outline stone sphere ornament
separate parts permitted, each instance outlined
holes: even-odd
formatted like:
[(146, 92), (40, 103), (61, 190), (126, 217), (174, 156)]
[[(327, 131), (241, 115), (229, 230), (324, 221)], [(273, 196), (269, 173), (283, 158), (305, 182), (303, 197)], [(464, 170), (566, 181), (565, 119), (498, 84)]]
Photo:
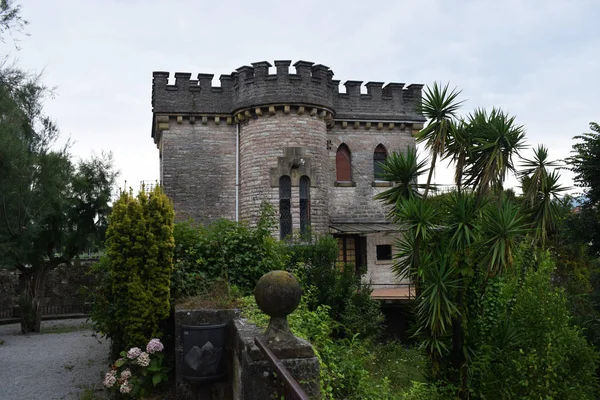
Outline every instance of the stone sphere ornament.
[(302, 294), (301, 286), (293, 275), (286, 271), (277, 270), (269, 272), (260, 278), (254, 290), (255, 299), (258, 306), (263, 312), (271, 317), (268, 327), (263, 337), (269, 342), (285, 342), (290, 343), (298, 341), (289, 329), (287, 321), (287, 315), (291, 314), (299, 305)]
[(284, 317), (292, 313), (299, 305), (302, 293), (301, 287), (294, 275), (286, 271), (276, 270), (265, 274), (259, 280), (255, 288), (254, 293), (257, 305), (264, 313), (272, 317)]

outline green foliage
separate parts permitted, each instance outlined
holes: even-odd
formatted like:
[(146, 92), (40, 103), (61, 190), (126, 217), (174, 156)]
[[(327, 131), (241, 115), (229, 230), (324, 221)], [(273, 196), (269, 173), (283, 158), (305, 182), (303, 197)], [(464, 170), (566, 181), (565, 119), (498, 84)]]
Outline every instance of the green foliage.
[(145, 342), (154, 337), (162, 337), (161, 324), (170, 314), (170, 282), (174, 244), (173, 233), (174, 212), (170, 201), (158, 186), (151, 192), (140, 191), (136, 199), (131, 192), (122, 192), (110, 215), (106, 243), (106, 254), (94, 269), (94, 273), (100, 276), (91, 317), (98, 329), (112, 340), (113, 349), (132, 347), (137, 343)]
[(371, 294), (372, 290), (366, 285), (359, 285), (358, 289), (347, 299), (345, 307), (340, 316), (339, 320), (347, 336), (352, 336), (352, 334), (359, 334), (361, 338), (367, 338), (371, 339), (380, 337), (384, 327), (385, 318), (381, 311), (380, 302), (371, 298)]
[[(531, 264), (523, 273), (512, 274), (505, 280), (497, 280), (494, 286), (496, 292), (485, 293), (486, 307), (490, 309), (486, 320), (489, 324), (481, 331), (480, 344), (475, 356), (472, 368), (471, 389), (476, 397), (507, 399), (519, 398), (524, 399), (552, 398), (559, 399), (593, 399), (597, 383), (595, 375), (596, 352), (586, 341), (582, 331), (572, 324), (564, 292), (551, 286), (551, 278), (554, 267), (552, 260), (546, 254), (540, 254), (537, 261), (518, 260), (522, 267)], [(530, 252), (524, 251), (522, 256), (531, 256)]]
[[(46, 278), (51, 269), (63, 264), (68, 265), (72, 259), (83, 251), (98, 246), (103, 237), (112, 189), (116, 175), (113, 171), (110, 154), (74, 163), (67, 147), (57, 148), (56, 142), (59, 137), (59, 129), (43, 111), (43, 101), (48, 94), (48, 89), (42, 85), (36, 77), (32, 77), (20, 70), (0, 64), (0, 180), (0, 265), (14, 267), (20, 271), (25, 291), (24, 297), (30, 299), (34, 318), (22, 321), (22, 332), (39, 331), (41, 318), (37, 305), (44, 296)], [(11, 2), (0, 2), (0, 27), (3, 10), (11, 6)]]
[(371, 299), (371, 291), (367, 286), (362, 284), (360, 275), (353, 265), (337, 265), (338, 246), (336, 239), (330, 236), (314, 237), (309, 241), (290, 242), (287, 248), (289, 256), (288, 269), (296, 274), (305, 292), (310, 291), (314, 294), (308, 298), (308, 307), (312, 311), (323, 305), (328, 307), (330, 317), (342, 323), (335, 328), (336, 335), (349, 337), (357, 333), (363, 338), (377, 337), (381, 332), (384, 318), (381, 312), (379, 302)]
[[(24, 20), (21, 15), (21, 5), (15, 5), (13, 0), (0, 0), (0, 42), (4, 42), (4, 34), (13, 30), (22, 34), (24, 26), (28, 24), (28, 21)], [(16, 43), (16, 39), (12, 38)]]
[(427, 197), (434, 169), (435, 169), (437, 157), (443, 157), (446, 147), (446, 143), (451, 133), (458, 110), (464, 101), (458, 101), (458, 97), (461, 92), (456, 89), (449, 90), (448, 83), (443, 87), (435, 81), (432, 88), (426, 87), (423, 96), (423, 100), (419, 111), (422, 112), (423, 116), (429, 119), (427, 126), (417, 134), (417, 143), (425, 142), (425, 146), (430, 152), (432, 156), (432, 160), (424, 194), (424, 197)]
[[(109, 372), (105, 374), (104, 383), (105, 388), (116, 398), (126, 398), (143, 399), (161, 389), (168, 380), (168, 375), (171, 368), (164, 364), (165, 354), (160, 350), (147, 350), (149, 353), (139, 348), (130, 348), (128, 352), (124, 351), (119, 352), (120, 358), (113, 363)], [(152, 340), (156, 342), (157, 338)]]
[(591, 121), (590, 126), (591, 132), (573, 137), (580, 142), (573, 145), (572, 150), (572, 154), (566, 161), (574, 175), (577, 186), (586, 188), (585, 193), (587, 197), (587, 202), (590, 206), (597, 205), (600, 200), (600, 125)]
[(438, 385), (429, 383), (415, 382), (408, 392), (403, 395), (402, 400), (445, 400), (455, 398), (454, 392), (456, 392), (456, 387), (448, 386), (441, 388)]
[(255, 228), (246, 224), (225, 220), (220, 220), (207, 227), (195, 227), (189, 223), (177, 223), (175, 230), (175, 266), (171, 281), (173, 298), (203, 295), (215, 280), (222, 279), (246, 294), (251, 292), (262, 275), (272, 270), (284, 269), (287, 259), (284, 244), (271, 237), (271, 228), (273, 224), (273, 212), (271, 208), (264, 207), (260, 220)]
[(471, 186), (478, 192), (480, 197), (491, 189), (501, 191), (508, 172), (515, 172), (516, 168), (513, 159), (524, 147), (525, 135), (524, 126), (516, 124), (515, 117), (509, 115), (500, 109), (494, 108), (489, 113), (484, 109), (479, 109), (469, 115), (466, 122), (471, 130), (471, 145), (464, 173), (466, 184)]
[(378, 194), (373, 198), (384, 201), (387, 204), (397, 204), (400, 200), (420, 196), (418, 190), (424, 186), (417, 183), (418, 177), (426, 171), (427, 160), (418, 160), (416, 148), (408, 146), (405, 153), (392, 152), (382, 164), (383, 173), (379, 179), (394, 183), (393, 187)]
[[(329, 307), (322, 305), (311, 311), (308, 305), (315, 303), (316, 288), (309, 288), (304, 294), (299, 308), (288, 317), (290, 327), (294, 334), (307, 340), (313, 345), (320, 362), (320, 382), (322, 399), (347, 399), (351, 400), (368, 399), (401, 399), (401, 393), (412, 384), (407, 377), (395, 374), (410, 370), (410, 378), (417, 380), (423, 379), (418, 368), (424, 364), (424, 357), (415, 350), (408, 350), (397, 344), (390, 344), (380, 347), (371, 341), (361, 339), (359, 335), (354, 335), (341, 339), (336, 339), (332, 336), (334, 331), (338, 330), (338, 324), (330, 315)], [(252, 296), (243, 299), (245, 305), (243, 311), (244, 316), (252, 322), (264, 327), (268, 322), (268, 317), (259, 311)], [(391, 352), (400, 358), (389, 358)]]

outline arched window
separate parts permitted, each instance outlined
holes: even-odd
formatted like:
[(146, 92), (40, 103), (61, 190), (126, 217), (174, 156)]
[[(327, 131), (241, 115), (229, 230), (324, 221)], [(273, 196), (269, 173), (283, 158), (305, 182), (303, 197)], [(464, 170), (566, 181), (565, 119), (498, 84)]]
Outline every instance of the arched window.
[(382, 176), (384, 172), (383, 168), (383, 164), (387, 157), (387, 151), (385, 147), (380, 143), (375, 149), (373, 156), (374, 176), (375, 180), (382, 180)]
[(342, 143), (338, 148), (336, 154), (336, 181), (352, 181), (351, 166), (351, 154), (349, 149), (347, 145)]
[(291, 203), (291, 178), (286, 175), (280, 177), (279, 182), (279, 193), (280, 229), (280, 237), (282, 240), (292, 233), (292, 226)]
[(302, 176), (299, 181), (300, 213), (300, 230), (301, 234), (305, 234), (309, 232), (311, 215), (310, 204), (310, 178), (306, 176)]

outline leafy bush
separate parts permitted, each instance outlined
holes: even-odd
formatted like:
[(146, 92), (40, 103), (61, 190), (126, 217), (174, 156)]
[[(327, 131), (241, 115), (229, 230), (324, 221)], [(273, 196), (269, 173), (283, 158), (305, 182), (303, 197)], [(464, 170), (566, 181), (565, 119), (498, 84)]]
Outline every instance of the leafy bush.
[(170, 311), (170, 281), (174, 243), (173, 236), (173, 224), (174, 214), (171, 202), (159, 187), (148, 194), (142, 191), (135, 197), (129, 192), (122, 192), (111, 213), (106, 238), (106, 254), (97, 265), (93, 267), (92, 273), (96, 276), (98, 287), (93, 296), (94, 306), (91, 315), (97, 329), (112, 340), (113, 350), (131, 347), (138, 343), (148, 342), (151, 338), (164, 336), (160, 325), (168, 318)]
[(494, 323), (481, 343), (474, 359), (471, 376), (471, 390), (477, 397), (507, 399), (534, 399), (545, 398), (568, 399), (593, 399), (597, 383), (594, 375), (597, 353), (586, 341), (581, 329), (572, 325), (564, 292), (552, 286), (551, 280), (554, 264), (547, 255), (541, 254), (533, 266), (524, 272), (496, 282), (497, 294), (487, 295), (495, 298), (493, 302), (489, 301), (488, 306), (496, 311), (486, 314)]
[(169, 368), (163, 365), (164, 355), (162, 352), (164, 347), (159, 339), (152, 339), (148, 343), (144, 351), (138, 347), (131, 348), (127, 351), (122, 351), (119, 358), (112, 366), (109, 372), (105, 374), (103, 384), (111, 393), (117, 397), (123, 397), (142, 398), (151, 393), (159, 385), (167, 381), (168, 377)]
[(258, 280), (263, 274), (272, 270), (283, 269), (286, 263), (286, 256), (284, 246), (270, 235), (273, 224), (273, 210), (265, 206), (256, 228), (246, 224), (225, 220), (220, 220), (206, 227), (195, 227), (189, 222), (175, 224), (175, 266), (171, 281), (173, 298), (203, 295), (215, 280), (222, 279), (246, 294), (250, 293)]
[[(405, 350), (402, 346), (392, 344), (382, 347), (369, 340), (364, 340), (355, 334), (342, 339), (336, 339), (331, 335), (340, 328), (338, 323), (330, 316), (330, 308), (325, 305), (318, 306), (313, 310), (309, 309), (308, 304), (314, 304), (317, 290), (309, 287), (305, 292), (300, 305), (297, 310), (288, 317), (289, 325), (294, 334), (309, 341), (313, 346), (320, 363), (320, 376), (321, 394), (324, 399), (373, 399), (401, 399), (401, 393), (413, 383), (403, 378), (392, 374), (397, 371), (414, 371), (411, 377), (415, 379), (422, 379), (418, 370), (413, 369), (417, 365), (424, 365), (424, 359), (421, 353), (411, 350)], [(244, 304), (243, 315), (252, 322), (263, 327), (268, 324), (268, 317), (257, 308), (254, 298), (250, 296), (243, 299)], [(404, 353), (411, 356), (391, 360), (383, 349), (390, 350), (394, 345), (394, 355), (401, 357)], [(389, 368), (393, 364), (395, 369)]]
[(352, 336), (352, 334), (359, 334), (361, 338), (377, 338), (383, 333), (385, 319), (379, 301), (371, 299), (371, 290), (368, 286), (359, 284), (357, 289), (346, 301), (345, 307), (340, 316), (340, 321), (346, 332), (346, 336)]
[(363, 338), (377, 337), (382, 332), (384, 317), (381, 312), (379, 302), (372, 299), (370, 295), (372, 291), (365, 285), (361, 284), (361, 277), (357, 274), (353, 265), (336, 266), (338, 247), (336, 239), (331, 236), (320, 236), (308, 241), (299, 241), (293, 242), (288, 246), (289, 258), (288, 269), (296, 274), (305, 291), (311, 291), (312, 295), (307, 298), (307, 305), (309, 310), (313, 311), (322, 305), (327, 305), (331, 319), (342, 322), (334, 327), (335, 333), (339, 336), (350, 337), (357, 333)]

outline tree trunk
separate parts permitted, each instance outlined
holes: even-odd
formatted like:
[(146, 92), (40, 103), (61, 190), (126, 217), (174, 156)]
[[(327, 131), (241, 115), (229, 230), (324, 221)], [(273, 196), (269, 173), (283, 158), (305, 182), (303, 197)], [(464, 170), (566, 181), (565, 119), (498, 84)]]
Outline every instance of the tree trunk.
[[(464, 314), (466, 311), (464, 305), (464, 293), (462, 288), (457, 297), (457, 304), (460, 314), (452, 319), (452, 325), (452, 361), (453, 367), (458, 374), (459, 384), (458, 397), (465, 400), (468, 396), (466, 368), (466, 361), (464, 351), (464, 343), (465, 339), (463, 322)], [(464, 286), (464, 278), (460, 277), (460, 285)]]
[(435, 168), (437, 156), (437, 153), (433, 153), (431, 165), (424, 193), (424, 197), (426, 198), (428, 194), (433, 172)]
[(44, 262), (29, 268), (20, 268), (21, 273), (22, 291), (19, 303), (21, 310), (21, 332), (25, 334), (32, 332), (40, 332), (42, 312), (41, 308), (45, 292), (45, 285), (48, 273), (51, 269), (51, 264), (48, 262)]

